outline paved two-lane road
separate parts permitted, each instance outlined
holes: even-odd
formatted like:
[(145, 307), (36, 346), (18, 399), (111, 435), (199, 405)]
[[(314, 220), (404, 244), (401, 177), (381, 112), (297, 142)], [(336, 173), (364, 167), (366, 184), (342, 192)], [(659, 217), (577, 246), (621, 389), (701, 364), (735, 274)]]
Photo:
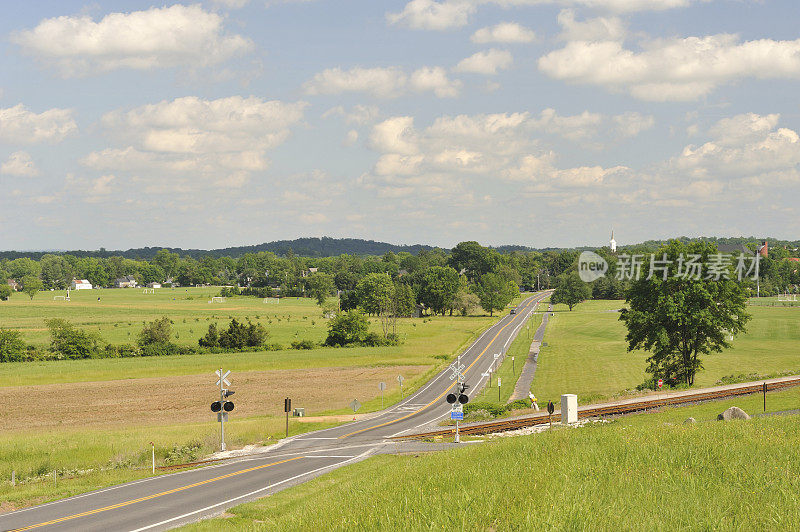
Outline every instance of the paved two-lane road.
[[(432, 424), (449, 415), (450, 407), (443, 398), (455, 386), (446, 369), (403, 401), (372, 418), (287, 439), (258, 455), (199, 469), (145, 479), (6, 514), (0, 515), (0, 530), (124, 530), (129, 531), (164, 530), (214, 514), (242, 502), (255, 499), (305, 481), (338, 467), (363, 459), (369, 455), (395, 449), (397, 444), (387, 441), (391, 436), (409, 433), (420, 427)], [(504, 353), (536, 306), (548, 294), (539, 293), (523, 301), (515, 315), (507, 315), (490, 328), (461, 355), (469, 395), (481, 389), (485, 379), (482, 375), (494, 362), (494, 353)]]

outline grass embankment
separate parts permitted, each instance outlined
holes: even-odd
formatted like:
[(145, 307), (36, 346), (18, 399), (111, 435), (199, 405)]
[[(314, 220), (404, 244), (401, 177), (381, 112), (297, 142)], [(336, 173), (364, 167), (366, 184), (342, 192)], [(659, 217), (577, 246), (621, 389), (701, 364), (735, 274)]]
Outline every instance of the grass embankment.
[[(532, 388), (541, 405), (551, 398), (555, 403), (562, 393), (576, 393), (580, 403), (584, 404), (615, 396), (626, 390), (631, 390), (644, 381), (647, 354), (643, 352), (627, 353), (625, 338), (626, 330), (615, 310), (623, 307), (624, 301), (587, 301), (580, 304), (570, 313), (565, 305), (554, 305), (555, 315), (550, 318), (544, 337), (547, 346), (541, 348), (536, 376)], [(786, 372), (800, 372), (800, 358), (797, 347), (800, 336), (800, 316), (797, 309), (774, 307), (749, 307), (753, 318), (747, 325), (747, 332), (734, 338), (732, 349), (703, 357), (704, 369), (697, 374), (695, 382), (696, 387), (714, 386), (722, 377), (732, 375), (771, 375)]]
[[(264, 499), (228, 510), (227, 516), (186, 526), (190, 531), (251, 530), (629, 530), (663, 529), (722, 530), (794, 530), (800, 520), (800, 426), (796, 415), (727, 422), (710, 421), (731, 402), (723, 402), (672, 409), (660, 414), (643, 414), (577, 429), (560, 429), (529, 436), (501, 439), (436, 454), (411, 456), (380, 456), (333, 472), (315, 480)], [(800, 406), (800, 393), (797, 389), (768, 395), (768, 404)], [(691, 415), (699, 419), (697, 424), (673, 424)], [(760, 396), (736, 399), (735, 404), (746, 406)]]

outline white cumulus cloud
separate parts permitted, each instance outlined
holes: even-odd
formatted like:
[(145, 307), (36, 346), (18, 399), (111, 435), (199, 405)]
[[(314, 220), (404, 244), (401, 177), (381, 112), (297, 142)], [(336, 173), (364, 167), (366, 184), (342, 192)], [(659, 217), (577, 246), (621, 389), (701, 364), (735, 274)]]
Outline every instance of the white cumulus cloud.
[[(584, 7), (616, 13), (627, 13), (643, 11), (658, 11), (689, 6), (693, 2), (709, 0), (438, 0), (410, 0), (400, 12), (390, 12), (385, 16), (390, 24), (399, 25), (418, 30), (448, 30), (462, 27), (468, 24), (472, 15), (483, 5), (498, 5), (505, 8), (524, 6), (551, 5), (565, 7)], [(478, 38), (490, 35), (482, 33)]]
[(336, 67), (319, 72), (310, 80), (304, 84), (305, 92), (310, 95), (319, 95), (323, 94), (334, 95), (349, 92), (363, 92), (379, 98), (394, 98), (409, 92), (432, 92), (439, 97), (452, 97), (458, 95), (461, 85), (461, 81), (449, 79), (444, 69), (440, 67), (423, 67), (414, 71), (410, 75), (398, 67), (376, 67), (372, 68), (356, 67), (346, 70)]
[(55, 108), (36, 114), (21, 104), (8, 108), (0, 108), (0, 140), (16, 144), (31, 144), (41, 142), (59, 142), (68, 136), (77, 132), (78, 128), (73, 116), (73, 110)]
[(485, 51), (476, 53), (460, 61), (453, 70), (460, 72), (464, 72), (488, 75), (494, 75), (500, 70), (504, 70), (509, 68), (513, 62), (513, 57), (511, 53), (505, 50), (492, 49)]
[(185, 97), (143, 106), (131, 110), (109, 112), (102, 119), (102, 123), (114, 136), (130, 144), (121, 148), (111, 148), (90, 153), (80, 161), (86, 166), (101, 171), (125, 171), (135, 173), (209, 179), (222, 186), (240, 186), (247, 182), (250, 173), (265, 169), (268, 164), (266, 152), (284, 142), (291, 133), (291, 127), (302, 120), (307, 103), (301, 102), (290, 103), (235, 96), (213, 100), (207, 100), (195, 97)]
[(619, 41), (571, 41), (563, 48), (541, 57), (538, 64), (541, 71), (553, 78), (575, 83), (597, 85), (613, 90), (623, 90), (642, 100), (659, 101), (679, 101), (694, 100), (708, 94), (720, 85), (744, 78), (773, 79), (796, 79), (800, 77), (800, 41), (777, 41), (766, 39), (742, 42), (734, 35), (720, 34), (703, 37), (693, 37), (655, 40), (643, 43), (643, 50), (638, 52), (625, 48)]
[(492, 26), (478, 29), (471, 37), (471, 41), (478, 44), (497, 43), (525, 43), (532, 42), (536, 37), (533, 31), (517, 23), (511, 22), (505, 22)]
[(27, 53), (47, 64), (54, 64), (66, 77), (125, 68), (145, 70), (167, 67), (202, 67), (216, 64), (253, 49), (253, 42), (237, 34), (224, 34), (222, 15), (206, 11), (199, 5), (185, 6), (177, 4), (172, 6), (125, 13), (110, 13), (98, 21), (86, 16), (64, 16), (42, 20), (35, 28), (14, 33), (10, 38)]
[(27, 152), (22, 151), (18, 151), (11, 154), (7, 161), (3, 162), (0, 166), (0, 174), (22, 177), (33, 177), (39, 175), (39, 171), (31, 157)]

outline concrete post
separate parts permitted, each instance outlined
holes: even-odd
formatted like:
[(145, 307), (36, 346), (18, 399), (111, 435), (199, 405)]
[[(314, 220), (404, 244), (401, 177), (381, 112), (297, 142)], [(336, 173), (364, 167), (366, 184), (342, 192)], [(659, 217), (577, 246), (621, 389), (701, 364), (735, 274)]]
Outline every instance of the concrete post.
[(562, 424), (566, 425), (577, 422), (578, 418), (578, 410), (577, 395), (573, 394), (565, 394), (561, 396), (561, 416)]

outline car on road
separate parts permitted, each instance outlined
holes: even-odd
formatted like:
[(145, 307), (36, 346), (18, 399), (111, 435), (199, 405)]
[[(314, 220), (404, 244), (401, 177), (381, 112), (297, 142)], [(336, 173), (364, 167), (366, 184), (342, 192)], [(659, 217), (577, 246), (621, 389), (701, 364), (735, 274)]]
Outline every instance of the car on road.
[(512, 308), (509, 313), (513, 315), (516, 314), (516, 310), (518, 310), (516, 308)]

